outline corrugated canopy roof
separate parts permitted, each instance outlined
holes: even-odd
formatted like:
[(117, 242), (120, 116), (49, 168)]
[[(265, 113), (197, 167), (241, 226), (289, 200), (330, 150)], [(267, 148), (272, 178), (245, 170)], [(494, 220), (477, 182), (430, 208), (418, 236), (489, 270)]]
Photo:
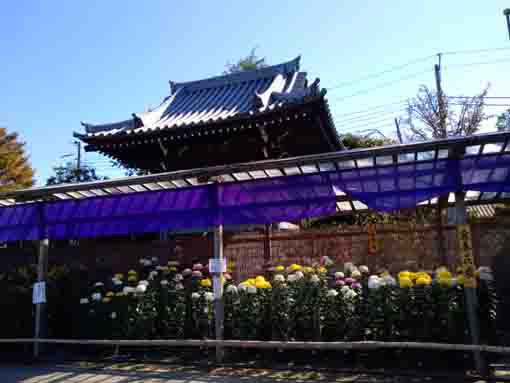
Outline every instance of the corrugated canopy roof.
[(454, 203), (454, 192), (465, 191), (467, 204), (484, 204), (507, 200), (510, 196), (510, 131), (475, 136), (384, 147), (328, 153), (324, 154), (181, 171), (98, 182), (38, 188), (0, 194), (0, 240), (51, 238), (65, 238), (88, 237), (191, 228), (206, 228), (216, 224), (234, 225), (243, 224), (260, 224), (329, 215), (339, 211), (348, 213), (369, 208), (384, 211), (436, 204), (438, 196), (450, 195), (449, 203)]
[(124, 121), (102, 124), (81, 123), (85, 128), (85, 134), (75, 134), (81, 138), (101, 137), (116, 135), (132, 135), (140, 133), (220, 122), (235, 118), (249, 117), (271, 111), (286, 105), (303, 103), (310, 99), (315, 99), (321, 95), (318, 79), (309, 86), (306, 73), (299, 71), (300, 56), (293, 60), (285, 63), (251, 71), (242, 72), (195, 81), (178, 83), (170, 81), (170, 93), (157, 108), (148, 112), (134, 114)]

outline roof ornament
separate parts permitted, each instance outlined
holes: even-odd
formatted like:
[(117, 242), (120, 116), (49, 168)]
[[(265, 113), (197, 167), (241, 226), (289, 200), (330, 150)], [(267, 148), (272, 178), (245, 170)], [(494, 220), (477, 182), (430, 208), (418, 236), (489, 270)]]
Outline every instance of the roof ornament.
[(175, 86), (176, 83), (173, 81), (169, 80), (170, 95), (172, 95), (174, 92), (176, 87)]

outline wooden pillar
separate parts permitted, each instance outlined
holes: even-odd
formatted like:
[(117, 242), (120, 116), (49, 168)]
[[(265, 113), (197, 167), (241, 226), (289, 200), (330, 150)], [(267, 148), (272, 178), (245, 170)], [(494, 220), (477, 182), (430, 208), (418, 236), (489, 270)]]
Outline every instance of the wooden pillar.
[[(476, 345), (480, 344), (478, 308), (478, 300), (476, 286), (476, 278), (474, 274), (474, 265), (473, 258), (472, 241), (467, 219), (467, 212), (465, 202), (465, 192), (455, 192), (455, 199), (457, 232), (458, 254), (457, 261), (461, 262), (465, 278), (464, 286), (465, 304), (469, 330), (472, 344)], [(483, 373), (487, 371), (480, 351), (474, 351), (474, 356), (475, 366), (478, 372)]]
[[(39, 241), (38, 252), (37, 277), (37, 282), (44, 282), (46, 276), (48, 264), (48, 257), (49, 239), (44, 239)], [(47, 320), (46, 303), (37, 303), (35, 307), (35, 323), (34, 338), (40, 338), (45, 337), (47, 333)], [(34, 343), (34, 357), (38, 358), (40, 350), (40, 343)]]
[(264, 236), (264, 260), (266, 264), (270, 263), (272, 258), (271, 247), (271, 224), (267, 224), (265, 225)]
[[(213, 281), (215, 324), (215, 334), (216, 340), (223, 340), (224, 326), (224, 306), (223, 297), (222, 272), (213, 272)], [(217, 263), (223, 262), (223, 225), (219, 225), (215, 227), (214, 236), (214, 258)], [(223, 346), (216, 346), (216, 363), (222, 363), (224, 354)]]

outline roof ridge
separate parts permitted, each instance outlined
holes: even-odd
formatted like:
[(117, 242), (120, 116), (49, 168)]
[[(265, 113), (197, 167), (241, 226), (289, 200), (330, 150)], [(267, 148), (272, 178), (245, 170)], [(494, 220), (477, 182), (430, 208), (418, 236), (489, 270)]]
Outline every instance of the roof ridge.
[(218, 76), (216, 76), (204, 79), (186, 82), (177, 82), (169, 81), (172, 95), (177, 89), (184, 88), (188, 90), (197, 90), (221, 86), (223, 85), (247, 81), (251, 81), (263, 78), (273, 77), (279, 74), (287, 74), (299, 71), (301, 55), (289, 61), (271, 66), (266, 67), (254, 70), (240, 72)]

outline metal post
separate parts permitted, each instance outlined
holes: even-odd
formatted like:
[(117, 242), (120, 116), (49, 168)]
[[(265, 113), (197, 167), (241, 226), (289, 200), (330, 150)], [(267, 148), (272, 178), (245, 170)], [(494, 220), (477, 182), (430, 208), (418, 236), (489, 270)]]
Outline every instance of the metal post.
[[(38, 254), (37, 277), (37, 281), (40, 282), (46, 281), (45, 280), (48, 264), (48, 257), (49, 239), (44, 239), (39, 241)], [(46, 317), (46, 303), (37, 303), (35, 309), (35, 325), (34, 338), (43, 338), (46, 334), (46, 328), (47, 324)], [(34, 343), (34, 357), (38, 358), (40, 350), (40, 347), (38, 343)]]
[(505, 16), (507, 24), (507, 28), (509, 36), (509, 40), (510, 38), (510, 8), (509, 10), (508, 8), (504, 10), (503, 13)]
[[(222, 272), (215, 272), (213, 275), (214, 307), (215, 313), (215, 334), (216, 340), (223, 340), (224, 324), (224, 310), (223, 297)], [(214, 233), (214, 258), (221, 260), (223, 259), (223, 227), (221, 224), (216, 227)], [(217, 345), (216, 348), (216, 363), (222, 363), (224, 354), (223, 346)]]
[[(476, 287), (471, 284), (465, 283), (464, 290), (466, 310), (470, 335), (472, 344), (476, 345), (480, 345), (479, 327), (479, 323), (477, 311), (478, 307), (478, 300)], [(458, 243), (460, 243), (460, 228), (468, 223), (467, 220), (467, 214), (465, 202), (465, 192), (455, 192), (455, 199), (457, 231)], [(486, 368), (480, 351), (474, 351), (475, 366), (478, 372), (485, 373)], [(472, 259), (472, 245), (470, 242), (468, 249)], [(466, 261), (462, 255), (462, 259), (458, 259), (464, 264)], [(459, 245), (459, 253), (463, 250)], [(466, 281), (468, 276), (466, 274)], [(470, 277), (474, 278), (474, 275)]]

